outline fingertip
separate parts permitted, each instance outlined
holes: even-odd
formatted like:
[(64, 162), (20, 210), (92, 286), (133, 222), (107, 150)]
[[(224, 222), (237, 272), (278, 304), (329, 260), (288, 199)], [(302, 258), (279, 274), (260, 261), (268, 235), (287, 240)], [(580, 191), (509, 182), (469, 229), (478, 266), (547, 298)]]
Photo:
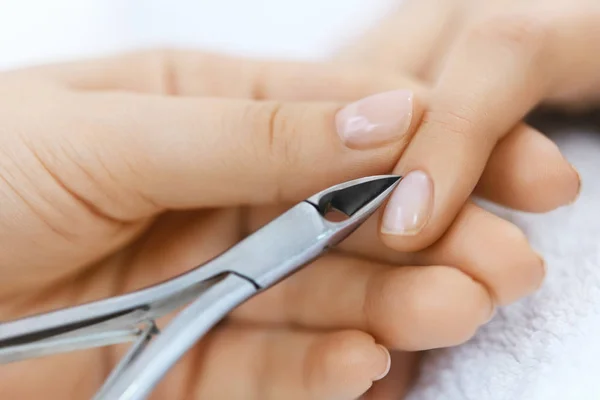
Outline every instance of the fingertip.
[(402, 146), (410, 140), (411, 129), (414, 125), (415, 110), (414, 101), (415, 96), (413, 91), (400, 89), (370, 95), (345, 106), (336, 113), (335, 120), (336, 130), (344, 145), (352, 149), (366, 149), (385, 146), (394, 142), (402, 142)]
[(378, 373), (373, 379), (373, 381), (378, 381), (386, 377), (390, 371), (391, 365), (391, 355), (388, 349), (381, 345), (376, 345), (380, 351), (382, 360), (376, 360), (379, 367), (383, 366), (382, 372)]
[(541, 213), (551, 211), (559, 207), (571, 204), (578, 198), (581, 186), (581, 178), (578, 171), (564, 156), (556, 143), (539, 132), (535, 131), (536, 136), (534, 154), (529, 153), (527, 159), (538, 159), (537, 163), (522, 165), (520, 169), (523, 177), (523, 181), (521, 190), (524, 194), (522, 207), (525, 211)]
[[(489, 278), (488, 286), (493, 293), (495, 299), (499, 305), (508, 305), (536, 291), (542, 283), (546, 274), (546, 267), (544, 258), (537, 252), (532, 247), (528, 237), (522, 229), (509, 221), (503, 220), (491, 215), (502, 230), (498, 232), (498, 237), (502, 235), (505, 254), (497, 254), (494, 260), (490, 260), (489, 265), (494, 267), (496, 275)], [(480, 249), (485, 249), (485, 245), (481, 244)], [(492, 254), (492, 248), (488, 254)]]
[(493, 202), (522, 211), (536, 213), (542, 213), (551, 211), (559, 207), (571, 204), (578, 198), (581, 186), (581, 179), (577, 171), (562, 154), (560, 149), (555, 142), (540, 132), (526, 125), (521, 125), (506, 136), (498, 145), (492, 154), (476, 189), (477, 194)]
[(415, 169), (404, 176), (390, 197), (384, 209), (380, 223), (380, 233), (385, 244), (397, 250), (405, 251), (409, 249), (414, 250), (428, 245), (428, 234), (423, 234), (426, 227), (431, 226), (431, 220), (434, 204), (434, 183), (427, 172)]
[(328, 335), (314, 351), (319, 367), (313, 368), (314, 376), (323, 382), (328, 382), (327, 386), (335, 393), (345, 393), (349, 396), (356, 397), (364, 393), (372, 386), (373, 382), (381, 379), (386, 376), (389, 371), (391, 363), (391, 357), (389, 351), (384, 347), (376, 343), (373, 337), (361, 331), (345, 331)]

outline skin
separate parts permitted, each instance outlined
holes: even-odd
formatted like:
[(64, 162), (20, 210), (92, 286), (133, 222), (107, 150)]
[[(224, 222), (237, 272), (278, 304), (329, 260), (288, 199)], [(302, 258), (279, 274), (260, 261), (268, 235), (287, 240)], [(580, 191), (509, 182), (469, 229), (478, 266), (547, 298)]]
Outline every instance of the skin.
[[(433, 240), (456, 215), (465, 213), (464, 201), (471, 193), (490, 150), (494, 149), (485, 171), (511, 170), (525, 181), (536, 181), (539, 172), (523, 165), (504, 163), (490, 166), (501, 145), (528, 151), (536, 147), (541, 151), (549, 151), (552, 146), (541, 134), (523, 122), (523, 117), (539, 105), (575, 114), (597, 105), (600, 91), (600, 61), (594, 56), (599, 39), (600, 3), (592, 0), (537, 0), (529, 1), (507, 0), (407, 0), (397, 10), (339, 53), (338, 62), (358, 64), (386, 73), (390, 71), (405, 73), (432, 88), (432, 101), (425, 113), (423, 123), (395, 169), (399, 171), (422, 162), (429, 167), (437, 186), (437, 209), (428, 226), (412, 239), (388, 237), (383, 239), (388, 246), (396, 250), (418, 249)], [(514, 208), (535, 212), (542, 211), (544, 200), (540, 198), (537, 184), (531, 184), (527, 193), (528, 199), (513, 195), (513, 182), (506, 181), (502, 191), (480, 183), (476, 186), (475, 193)], [(477, 157), (465, 158), (465, 163), (448, 163), (464, 150), (464, 141), (447, 142), (446, 137), (467, 139)], [(573, 193), (575, 178), (558, 179), (563, 188), (563, 193)], [(431, 151), (429, 160), (422, 157), (425, 149), (442, 148), (443, 152)], [(556, 199), (548, 199), (548, 209), (552, 208)], [(541, 207), (535, 209), (528, 206), (529, 201)], [(381, 396), (387, 399), (394, 394), (390, 391)], [(526, 148), (515, 143), (528, 143)], [(555, 164), (546, 164), (553, 170)]]
[[(2, 321), (132, 291), (179, 274), (220, 253), (280, 212), (284, 208), (331, 184), (361, 176), (390, 172), (422, 125), (419, 115), (430, 107), (432, 96), (426, 85), (397, 74), (373, 74), (371, 70), (348, 66), (277, 63), (235, 59), (211, 54), (161, 51), (12, 71), (0, 75), (0, 200), (0, 314)], [(405, 254), (381, 239), (375, 217), (335, 251), (239, 308), (180, 362), (154, 392), (152, 399), (354, 399), (362, 395), (383, 399), (403, 393), (416, 373), (417, 351), (459, 344), (469, 339), (490, 317), (495, 307), (526, 295), (540, 286), (544, 273), (543, 263), (517, 227), (468, 202), (439, 240), (418, 251)], [(572, 170), (558, 150), (527, 130), (496, 145), (479, 182), (483, 194), (512, 188), (508, 204), (523, 204), (523, 208), (542, 211), (560, 206), (576, 197), (558, 193)], [(127, 348), (122, 346), (97, 349), (0, 366), (0, 398), (90, 398)], [(355, 150), (342, 147), (333, 125), (335, 114), (345, 103), (371, 94), (396, 88), (413, 89), (420, 104), (406, 138), (377, 148)], [(528, 183), (514, 170), (500, 167), (507, 164), (522, 165), (532, 172)], [(392, 379), (379, 380), (387, 370), (388, 354), (380, 345), (393, 350)], [(529, 196), (529, 184), (536, 185), (550, 202)], [(330, 161), (328, 168), (313, 168), (325, 159)], [(557, 165), (551, 174), (542, 166)]]

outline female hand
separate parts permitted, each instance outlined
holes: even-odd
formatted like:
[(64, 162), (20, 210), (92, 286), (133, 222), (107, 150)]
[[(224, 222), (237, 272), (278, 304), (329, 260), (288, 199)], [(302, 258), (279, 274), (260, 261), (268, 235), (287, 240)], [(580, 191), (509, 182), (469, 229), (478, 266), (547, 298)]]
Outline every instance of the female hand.
[[(356, 45), (351, 45), (339, 56), (342, 60), (360, 63), (379, 70), (408, 73), (432, 86), (431, 100), (420, 127), (395, 169), (400, 174), (421, 168), (431, 176), (430, 191), (434, 192), (429, 218), (421, 218), (418, 235), (408, 238), (398, 235), (389, 235), (385, 242), (395, 249), (414, 250), (434, 241), (460, 210), (475, 187), (475, 193), (517, 209), (536, 212), (549, 210), (575, 200), (580, 184), (576, 171), (572, 170), (559, 180), (562, 190), (556, 192), (556, 197), (543, 195), (539, 186), (530, 184), (523, 197), (513, 195), (513, 188), (501, 180), (490, 186), (477, 181), (495, 147), (527, 142), (532, 150), (557, 152), (556, 147), (538, 132), (521, 122), (532, 109), (542, 103), (573, 107), (592, 103), (600, 93), (600, 61), (593, 55), (600, 40), (600, 3), (592, 0), (536, 0), (532, 1), (506, 0), (490, 0), (484, 1), (462, 0), (439, 1), (433, 0), (408, 1), (403, 3), (398, 11), (370, 32)], [(509, 162), (498, 167), (509, 169), (527, 185), (533, 177), (528, 166)], [(554, 164), (547, 164), (543, 174), (555, 174)]]
[[(285, 206), (339, 181), (391, 171), (419, 123), (425, 91), (417, 84), (394, 74), (374, 76), (368, 71), (347, 67), (258, 62), (194, 53), (157, 52), (7, 72), (0, 76), (0, 201), (0, 317), (6, 320), (128, 292), (176, 275), (222, 252)], [(517, 228), (470, 204), (437, 244), (416, 254), (403, 254), (384, 248), (378, 239), (375, 219), (338, 249), (240, 308), (178, 364), (156, 390), (153, 398), (236, 399), (355, 399), (389, 371), (389, 350), (418, 350), (451, 345), (467, 340), (490, 316), (496, 304), (525, 295), (538, 286), (543, 276), (543, 265)], [(123, 354), (123, 347), (97, 349), (0, 366), (0, 398), (90, 398)], [(497, 149), (481, 181), (490, 186), (500, 181), (513, 186), (515, 197), (523, 197), (528, 189), (510, 171), (498, 167), (508, 162), (529, 166), (543, 192), (553, 197), (568, 166), (556, 151), (522, 153), (509, 144)], [(396, 359), (394, 379), (369, 392), (374, 396), (400, 395), (414, 372), (414, 355), (404, 352)], [(557, 175), (543, 174), (533, 161), (556, 164)], [(346, 106), (344, 102), (382, 92)]]
[[(580, 189), (579, 175), (559, 155), (559, 148), (541, 133), (521, 121), (538, 104), (574, 109), (594, 106), (600, 92), (599, 62), (593, 55), (600, 38), (600, 10), (598, 2), (582, 0), (521, 1), (489, 0), (485, 1), (465, 0), (408, 0), (394, 13), (356, 42), (350, 44), (337, 58), (347, 65), (362, 65), (385, 74), (392, 72), (408, 74), (433, 89), (422, 123), (394, 171), (401, 174), (420, 167), (430, 172), (435, 190), (432, 215), (414, 238), (398, 235), (382, 236), (390, 248), (401, 250), (421, 248), (436, 239), (459, 209), (459, 220), (470, 213), (471, 204), (463, 205), (475, 186), (474, 194), (518, 210), (533, 212), (545, 212), (574, 201)], [(465, 268), (465, 261), (459, 264), (476, 279), (487, 284), (498, 304), (506, 304), (518, 297), (505, 294), (519, 286), (510, 284), (510, 275), (519, 276), (519, 272), (506, 272), (504, 279)], [(493, 172), (504, 172), (515, 179), (498, 179), (493, 182), (486, 178)], [(388, 249), (371, 252), (385, 255), (389, 261), (396, 256)], [(547, 179), (552, 179), (558, 190), (548, 194)], [(498, 160), (508, 147), (515, 158)], [(541, 162), (540, 154), (553, 154), (554, 161)], [(392, 384), (394, 377), (391, 373), (386, 379)], [(392, 353), (393, 358), (402, 358), (402, 354)], [(499, 282), (505, 282), (498, 296)], [(369, 250), (376, 247), (369, 242)]]

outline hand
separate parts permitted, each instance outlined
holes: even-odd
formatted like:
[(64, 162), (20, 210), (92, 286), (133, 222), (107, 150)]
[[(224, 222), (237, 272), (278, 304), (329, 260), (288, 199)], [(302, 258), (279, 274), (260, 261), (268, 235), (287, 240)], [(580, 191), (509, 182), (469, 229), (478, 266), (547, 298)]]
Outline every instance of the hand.
[[(394, 74), (373, 76), (371, 71), (348, 67), (256, 62), (195, 53), (166, 52), (140, 54), (8, 72), (0, 75), (0, 152), (0, 316), (6, 320), (128, 292), (176, 275), (220, 253), (285, 206), (332, 184), (361, 176), (389, 172), (417, 129), (427, 93), (419, 84)], [(419, 350), (456, 344), (468, 339), (490, 316), (496, 304), (525, 295), (540, 285), (544, 266), (516, 227), (470, 204), (437, 244), (416, 254), (402, 254), (381, 246), (375, 218), (339, 249), (241, 307), (173, 369), (157, 389), (153, 398), (236, 399), (354, 399), (389, 371), (389, 350)], [(90, 398), (125, 351), (124, 347), (97, 349), (0, 366), (0, 398)], [(527, 166), (545, 195), (556, 196), (562, 174), (546, 174), (540, 164), (554, 163), (558, 172), (569, 168), (556, 151), (522, 152), (531, 142), (497, 148), (481, 180), (484, 187), (503, 181), (517, 198), (529, 192), (512, 170), (500, 168), (509, 162)], [(369, 391), (374, 396), (400, 395), (414, 373), (414, 353), (395, 353), (392, 379)], [(357, 103), (343, 103), (377, 93)]]
[[(600, 83), (594, 58), (589, 53), (598, 34), (596, 27), (599, 17), (600, 5), (592, 0), (537, 0), (525, 2), (514, 0), (451, 0), (447, 1), (433, 0), (415, 1), (402, 1), (398, 9), (365, 34), (357, 41), (347, 46), (339, 55), (340, 59), (387, 71), (402, 71), (429, 83), (437, 82), (451, 58), (458, 58), (459, 44), (464, 47), (469, 37), (488, 36), (481, 38), (501, 52), (503, 45), (494, 39), (507, 39), (514, 44), (525, 44), (529, 41), (538, 41), (539, 45), (528, 48), (529, 53), (538, 51), (554, 61), (544, 65), (535, 62), (528, 66), (539, 72), (548, 72), (548, 76), (537, 76), (546, 81), (550, 78), (554, 83), (547, 85), (543, 99), (546, 104), (554, 104), (569, 108), (588, 107), (596, 103), (599, 97)], [(527, 54), (521, 54), (521, 62), (527, 62)], [(524, 78), (529, 70), (524, 69), (522, 74)]]
[[(556, 146), (538, 132), (520, 121), (535, 107), (542, 103), (575, 105), (588, 104), (600, 94), (600, 62), (592, 55), (599, 40), (600, 3), (592, 0), (537, 0), (533, 1), (503, 0), (474, 1), (470, 0), (433, 1), (409, 0), (397, 12), (367, 34), (357, 45), (349, 46), (339, 58), (381, 70), (408, 73), (423, 80), (433, 89), (423, 123), (395, 169), (398, 174), (414, 170), (423, 170), (431, 176), (430, 190), (434, 192), (430, 212), (420, 210), (419, 214), (431, 216), (421, 219), (418, 234), (413, 237), (390, 235), (385, 242), (394, 249), (411, 250), (421, 248), (436, 240), (461, 209), (475, 187), (475, 193), (517, 209), (535, 212), (546, 211), (575, 200), (580, 186), (579, 177), (574, 169), (557, 171), (552, 164), (547, 164), (546, 174), (563, 174), (555, 181), (563, 188), (554, 196), (541, 199), (541, 187), (530, 184), (523, 197), (513, 195), (513, 188), (500, 180), (494, 185), (477, 184), (481, 174), (494, 148), (528, 142), (528, 147), (513, 152), (557, 152)], [(532, 177), (529, 167), (512, 162), (500, 166), (521, 177), (525, 186)]]

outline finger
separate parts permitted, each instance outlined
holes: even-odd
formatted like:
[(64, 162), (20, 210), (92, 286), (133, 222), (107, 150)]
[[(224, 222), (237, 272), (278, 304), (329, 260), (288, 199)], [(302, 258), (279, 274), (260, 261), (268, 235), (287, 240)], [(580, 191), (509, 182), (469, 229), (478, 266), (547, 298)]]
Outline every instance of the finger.
[(535, 291), (542, 283), (545, 273), (544, 263), (539, 254), (533, 249), (520, 229), (509, 222), (471, 203), (467, 203), (461, 211), (452, 225), (442, 238), (431, 246), (418, 252), (404, 253), (392, 250), (377, 239), (377, 218), (372, 218), (339, 246), (343, 251), (377, 261), (398, 265), (450, 265), (457, 268), (486, 287), (496, 303), (502, 305), (509, 304)]
[(547, 36), (542, 26), (531, 23), (532, 19), (504, 17), (475, 28), (458, 44), (450, 57), (437, 85), (422, 125), (394, 170), (404, 177), (387, 205), (382, 224), (382, 239), (397, 249), (412, 250), (423, 248), (437, 240), (447, 228), (476, 186), (492, 150), (499, 140), (540, 101), (548, 86)]
[(410, 91), (399, 90), (372, 96), (345, 106), (339, 103), (291, 103), (203, 98), (168, 98), (127, 93), (79, 94), (68, 99), (66, 106), (84, 110), (80, 125), (70, 128), (79, 133), (35, 141), (36, 150), (49, 170), (53, 171), (73, 193), (113, 219), (124, 220), (136, 219), (167, 208), (186, 208), (297, 201), (327, 186), (362, 176), (389, 172), (419, 122), (421, 113), (418, 102)]
[(523, 231), (513, 224), (494, 215), (474, 205), (469, 205), (459, 215), (447, 234), (428, 251), (422, 253), (418, 256), (419, 262), (427, 264), (433, 260), (441, 258), (456, 266), (474, 279), (484, 284), (493, 297), (497, 304), (506, 305), (532, 293), (540, 287), (545, 276), (545, 264), (543, 259), (530, 245)]
[(374, 80), (372, 70), (350, 65), (329, 65), (322, 63), (256, 60), (212, 53), (178, 50), (155, 50), (124, 54), (85, 61), (62, 63), (20, 70), (15, 73), (46, 77), (78, 90), (121, 90), (148, 93), (184, 96), (206, 96), (236, 98), (289, 100), (334, 100), (338, 101), (353, 100), (367, 95), (402, 87), (411, 87), (415, 90), (423, 90), (418, 84), (394, 73), (380, 74)]
[(478, 327), (488, 320), (493, 309), (493, 303), (485, 288), (456, 268), (440, 266), (396, 268), (390, 265), (337, 255), (333, 255), (319, 259), (302, 271), (245, 304), (233, 314), (239, 319), (265, 323), (298, 325), (304, 327), (331, 329), (358, 329), (371, 333), (377, 341), (393, 349), (413, 351), (456, 345), (472, 337)]
[[(190, 399), (291, 399), (324, 399), (355, 399), (368, 390), (374, 381), (382, 378), (389, 369), (389, 352), (364, 333), (356, 331), (343, 331), (332, 333), (316, 333), (282, 330), (271, 330), (226, 326), (211, 334), (208, 344), (199, 348), (195, 356), (195, 370), (189, 372), (189, 380), (192, 384)], [(172, 398), (172, 390), (167, 380), (163, 386), (165, 397)]]
[(545, 275), (545, 267), (543, 259), (531, 246), (524, 234), (519, 228), (509, 222), (490, 213), (469, 202), (459, 214), (450, 228), (439, 241), (424, 250), (414, 253), (401, 253), (390, 250), (384, 251), (385, 245), (376, 239), (377, 221), (372, 219), (340, 246), (346, 251), (369, 258), (400, 265), (408, 263), (415, 265), (450, 265), (457, 268), (486, 287), (496, 303), (500, 305), (506, 305), (532, 293), (540, 287)]
[[(443, 237), (431, 246), (418, 252), (398, 252), (383, 243), (378, 236), (378, 215), (373, 216), (354, 233), (337, 247), (347, 254), (357, 256), (380, 263), (395, 265), (417, 265), (421, 266), (436, 265), (448, 265), (459, 269), (467, 275), (485, 286), (496, 304), (505, 305), (513, 302), (533, 292), (540, 287), (545, 275), (544, 262), (539, 255), (531, 246), (521, 230), (509, 222), (490, 213), (471, 203), (467, 203)], [(253, 230), (272, 219), (271, 211), (267, 209), (249, 214), (248, 222)]]
[(500, 141), (492, 153), (481, 178), (475, 190), (475, 194), (498, 204), (518, 210), (530, 212), (546, 212), (571, 203), (578, 197), (581, 184), (579, 174), (564, 157), (555, 143), (545, 136), (531, 127), (521, 124)]
[(541, 1), (533, 2), (517, 2), (513, 5), (514, 13), (520, 16), (535, 29), (543, 32), (542, 36), (546, 36), (546, 57), (553, 61), (544, 68), (550, 82), (547, 101), (551, 103), (570, 104), (588, 102), (597, 102), (599, 98), (600, 84), (600, 61), (595, 57), (590, 57), (591, 52), (597, 49), (596, 45), (600, 39), (600, 31), (597, 26), (600, 19), (600, 3), (593, 0), (579, 0), (575, 2), (568, 1), (546, 2)]
[(362, 400), (395, 400), (404, 398), (409, 392), (412, 385), (417, 379), (419, 368), (418, 368), (422, 353), (416, 352), (405, 352), (391, 351), (391, 367), (389, 373), (382, 380), (375, 382), (370, 391), (359, 399)]
[[(575, 201), (578, 196), (581, 184), (578, 173), (563, 156), (556, 144), (547, 137), (529, 126), (521, 124), (500, 141), (493, 151), (481, 178), (475, 190), (475, 194), (483, 198), (503, 206), (522, 211), (531, 212), (547, 212)], [(277, 217), (276, 210), (269, 218)], [(281, 208), (282, 213), (286, 208)]]
[(372, 259), (399, 265), (452, 265), (485, 286), (496, 304), (503, 305), (511, 303), (532, 293), (540, 287), (545, 276), (545, 264), (540, 255), (532, 248), (523, 232), (513, 224), (471, 203), (467, 203), (446, 233), (435, 243), (422, 251), (411, 253), (400, 253), (386, 247), (377, 237), (377, 220), (373, 218), (340, 245), (344, 251)]
[(506, 305), (532, 293), (540, 287), (545, 275), (545, 267), (543, 259), (531, 246), (524, 234), (517, 226), (471, 203), (467, 203), (461, 211), (448, 231), (435, 243), (426, 249), (413, 253), (402, 253), (389, 249), (385, 250), (386, 245), (377, 239), (377, 219), (371, 219), (353, 235), (341, 244), (341, 248), (348, 252), (372, 259), (395, 264), (428, 265), (452, 265), (485, 286), (497, 305)]
[(361, 36), (358, 40), (353, 40), (351, 44), (347, 44), (337, 56), (337, 60), (349, 63), (360, 63), (370, 67), (384, 71), (399, 71), (420, 77), (424, 77), (429, 64), (443, 52), (448, 43), (454, 38), (460, 2), (439, 0), (419, 0), (404, 2), (396, 9)]

